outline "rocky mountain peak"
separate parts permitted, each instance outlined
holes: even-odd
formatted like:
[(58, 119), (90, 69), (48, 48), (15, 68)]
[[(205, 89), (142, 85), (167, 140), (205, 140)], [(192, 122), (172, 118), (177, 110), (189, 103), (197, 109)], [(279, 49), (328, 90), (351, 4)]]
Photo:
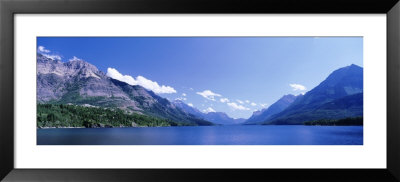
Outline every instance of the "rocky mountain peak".
[(329, 86), (333, 86), (340, 83), (345, 84), (352, 84), (352, 82), (359, 82), (363, 75), (363, 68), (354, 64), (352, 64), (352, 65), (341, 68), (334, 71), (319, 85), (324, 86), (324, 85)]
[(75, 57), (66, 62), (62, 62), (60, 58), (55, 56), (50, 56), (43, 54), (37, 54), (37, 74), (54, 74), (63, 77), (71, 77), (78, 76), (81, 78), (88, 78), (90, 77), (99, 79), (101, 78), (105, 78), (105, 74), (100, 71), (93, 65), (81, 59)]

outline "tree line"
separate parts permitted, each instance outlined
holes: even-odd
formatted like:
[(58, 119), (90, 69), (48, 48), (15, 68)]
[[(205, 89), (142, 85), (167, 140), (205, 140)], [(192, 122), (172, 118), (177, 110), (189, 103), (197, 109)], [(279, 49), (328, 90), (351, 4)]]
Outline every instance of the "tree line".
[(161, 118), (145, 115), (134, 113), (130, 113), (126, 111), (117, 108), (109, 109), (111, 108), (92, 107), (80, 106), (76, 105), (60, 104), (37, 104), (37, 127), (41, 128), (42, 127), (121, 127), (144, 126), (150, 127), (161, 126), (178, 126), (181, 124), (168, 119)]
[(349, 118), (337, 119), (324, 119), (312, 121), (307, 121), (302, 124), (306, 125), (319, 125), (336, 126), (358, 126), (363, 125), (363, 117), (347, 117)]

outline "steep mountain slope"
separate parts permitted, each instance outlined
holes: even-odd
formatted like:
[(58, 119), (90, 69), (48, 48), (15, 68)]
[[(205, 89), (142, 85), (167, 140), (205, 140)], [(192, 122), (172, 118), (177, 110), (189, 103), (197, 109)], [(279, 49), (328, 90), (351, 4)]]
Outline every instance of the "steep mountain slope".
[(37, 54), (37, 99), (39, 103), (71, 104), (82, 105), (90, 105), (111, 108), (119, 108), (131, 112), (155, 116), (172, 120), (178, 123), (182, 123), (186, 125), (212, 125), (212, 123), (188, 114), (176, 107), (167, 100), (138, 85), (134, 86), (108, 77), (94, 66), (82, 60), (75, 58), (67, 62)]
[(182, 108), (177, 107), (166, 99), (161, 97), (157, 95), (153, 92), (149, 91), (142, 87), (137, 85), (133, 86), (123, 82), (113, 79), (110, 80), (124, 91), (124, 93), (128, 94), (131, 100), (135, 101), (142, 111), (142, 113), (149, 115), (170, 119), (176, 122), (198, 125), (212, 125), (212, 123), (194, 115), (186, 112), (181, 109)]
[[(332, 73), (322, 82), (318, 86), (306, 93), (303, 97), (299, 98), (283, 111), (272, 116), (263, 123), (265, 124), (301, 124), (305, 121), (328, 118), (337, 119), (352, 116), (362, 116), (362, 103), (363, 81), (363, 68), (353, 64), (353, 65), (338, 69)], [(354, 100), (353, 104), (346, 105), (346, 99)]]
[(293, 96), (295, 95), (287, 94), (289, 95), (285, 95), (269, 107), (261, 110), (262, 111), (257, 111), (253, 113), (253, 114), (250, 118), (246, 120), (244, 124), (254, 124), (259, 123), (265, 121), (271, 117), (271, 116), (280, 112), (287, 108), (288, 106), (296, 100), (298, 96)]
[(230, 117), (225, 113), (223, 112), (212, 112), (204, 113), (195, 108), (188, 105), (182, 101), (180, 100), (176, 100), (172, 102), (175, 106), (180, 108), (185, 112), (206, 120), (216, 124), (227, 125), (240, 124), (244, 122), (246, 120), (242, 118), (235, 119)]
[(194, 107), (192, 107), (188, 105), (184, 102), (180, 100), (175, 100), (171, 102), (177, 107), (181, 109), (185, 112), (189, 114), (190, 114), (200, 117), (204, 117), (204, 114), (206, 113), (201, 112), (201, 111)]
[(136, 105), (136, 103), (129, 100), (129, 96), (111, 82), (110, 78), (107, 77), (94, 66), (82, 60), (76, 58), (66, 62), (64, 62), (38, 54), (37, 57), (37, 99), (39, 103), (43, 103), (48, 102), (80, 104), (91, 104), (99, 106), (105, 106), (110, 107), (118, 105), (119, 107), (124, 108), (130, 107), (136, 110), (140, 110)]

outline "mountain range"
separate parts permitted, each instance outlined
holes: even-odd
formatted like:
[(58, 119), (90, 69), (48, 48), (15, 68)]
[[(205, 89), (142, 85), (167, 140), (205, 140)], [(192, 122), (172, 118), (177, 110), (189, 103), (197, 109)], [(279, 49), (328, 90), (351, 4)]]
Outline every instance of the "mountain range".
[(323, 81), (317, 86), (303, 95), (285, 95), (269, 107), (253, 113), (251, 117), (247, 119), (235, 119), (222, 112), (212, 112), (204, 113), (180, 100), (170, 101), (139, 85), (132, 85), (110, 78), (100, 71), (93, 65), (75, 57), (67, 62), (63, 62), (56, 58), (37, 53), (37, 99), (38, 103), (60, 104), (68, 104), (112, 108), (119, 108), (129, 112), (158, 117), (171, 120), (184, 125), (212, 125), (217, 124), (221, 125), (242, 124), (269, 124), (284, 125), (301, 124), (306, 121), (311, 121), (321, 119), (339, 119), (349, 117), (363, 116), (363, 68), (356, 65), (351, 65), (337, 70), (333, 72)]
[[(301, 124), (306, 121), (310, 121), (322, 119), (338, 119), (352, 117), (363, 116), (363, 68), (353, 64), (352, 65), (339, 69), (333, 72), (322, 82), (316, 87), (311, 90), (304, 95), (300, 95), (296, 99), (292, 99), (293, 102), (280, 112), (270, 115), (261, 122), (257, 124), (271, 124), (282, 125)], [(252, 118), (257, 118), (257, 115), (253, 115), (246, 123), (253, 121)], [(282, 102), (280, 99), (277, 103)]]
[(177, 107), (166, 99), (161, 97), (150, 91), (138, 85), (132, 85), (107, 77), (104, 73), (100, 71), (93, 65), (78, 58), (74, 58), (66, 62), (37, 53), (37, 100), (39, 103), (68, 104), (98, 106), (108, 108), (119, 108), (131, 112), (159, 117), (172, 120), (172, 121), (186, 125), (213, 125), (213, 123), (189, 114)]
[(297, 99), (300, 95), (299, 96), (295, 96), (291, 94), (287, 94), (289, 95), (285, 95), (273, 104), (267, 108), (263, 109), (262, 110), (253, 112), (253, 115), (243, 123), (246, 124), (256, 124), (265, 121), (271, 117), (271, 116), (280, 112), (284, 110), (285, 109)]
[(210, 112), (204, 113), (195, 108), (188, 105), (182, 101), (180, 100), (177, 100), (173, 101), (173, 105), (174, 104), (181, 109), (189, 114), (191, 114), (198, 117), (214, 123), (217, 124), (225, 125), (242, 124), (247, 119), (241, 118), (235, 119), (228, 116), (226, 113), (222, 112)]

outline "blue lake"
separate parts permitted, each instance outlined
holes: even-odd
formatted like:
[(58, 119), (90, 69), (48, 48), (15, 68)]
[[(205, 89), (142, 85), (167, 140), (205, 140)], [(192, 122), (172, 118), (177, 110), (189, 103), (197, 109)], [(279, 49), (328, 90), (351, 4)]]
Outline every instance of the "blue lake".
[(279, 126), (233, 125), (231, 126), (208, 126), (186, 127), (159, 127), (137, 128), (65, 128), (43, 129), (37, 129), (37, 144), (40, 145), (363, 145), (363, 126), (305, 126), (299, 125)]

